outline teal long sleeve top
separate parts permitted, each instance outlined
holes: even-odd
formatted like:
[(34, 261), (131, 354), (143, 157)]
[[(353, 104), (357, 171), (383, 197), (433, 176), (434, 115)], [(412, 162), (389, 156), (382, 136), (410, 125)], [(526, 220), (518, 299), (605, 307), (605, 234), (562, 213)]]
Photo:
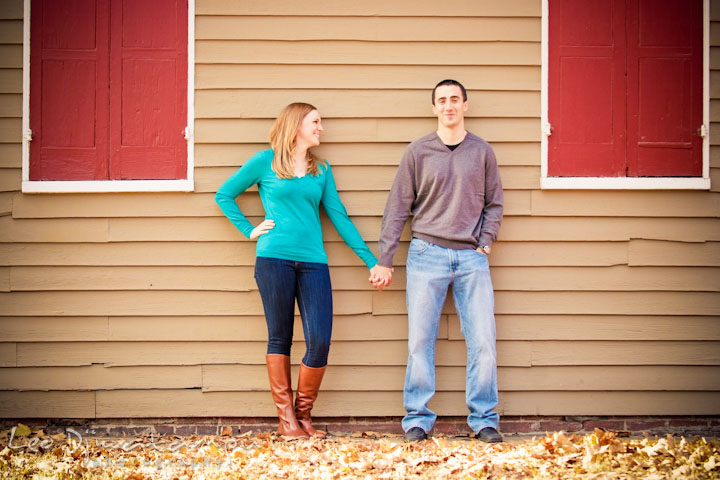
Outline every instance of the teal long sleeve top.
[(324, 249), (319, 209), (321, 204), (338, 232), (345, 242), (370, 269), (377, 263), (377, 259), (367, 246), (349, 217), (338, 195), (336, 185), (329, 164), (319, 166), (321, 173), (315, 176), (308, 174), (300, 178), (280, 179), (270, 167), (274, 154), (271, 148), (257, 153), (223, 184), (217, 192), (215, 198), (218, 205), (231, 222), (248, 238), (254, 228), (237, 205), (235, 198), (257, 183), (266, 218), (274, 220), (275, 227), (257, 239), (256, 256), (306, 262), (329, 263)]

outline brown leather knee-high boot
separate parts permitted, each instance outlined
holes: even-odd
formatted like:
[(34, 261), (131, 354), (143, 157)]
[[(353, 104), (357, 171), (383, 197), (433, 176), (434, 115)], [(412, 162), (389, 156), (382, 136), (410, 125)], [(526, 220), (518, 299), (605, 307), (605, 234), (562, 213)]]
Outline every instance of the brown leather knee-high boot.
[(285, 355), (277, 354), (266, 354), (266, 361), (272, 396), (277, 409), (279, 421), (278, 433), (285, 436), (300, 438), (308, 438), (308, 434), (304, 431), (298, 423), (295, 413), (293, 403), (293, 394), (291, 382), (291, 374), (290, 357)]
[(297, 391), (297, 396), (295, 402), (295, 414), (299, 424), (304, 431), (311, 435), (323, 438), (326, 437), (326, 432), (315, 429), (312, 424), (310, 413), (316, 400), (326, 367), (316, 368), (308, 367), (301, 363)]

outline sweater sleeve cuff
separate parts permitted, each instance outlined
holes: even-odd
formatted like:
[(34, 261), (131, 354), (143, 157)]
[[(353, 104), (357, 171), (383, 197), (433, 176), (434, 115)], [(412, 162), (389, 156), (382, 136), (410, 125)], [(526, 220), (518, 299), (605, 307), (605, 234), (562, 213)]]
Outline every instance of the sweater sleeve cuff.
[(479, 238), (477, 246), (489, 246), (493, 244), (493, 237), (494, 237), (491, 233), (487, 232), (482, 232)]
[(250, 239), (250, 237), (254, 228), (251, 224), (250, 226), (244, 227), (241, 231), (242, 234), (249, 239)]
[(387, 254), (382, 254), (379, 259), (377, 263), (378, 265), (390, 268), (392, 267), (393, 255)]

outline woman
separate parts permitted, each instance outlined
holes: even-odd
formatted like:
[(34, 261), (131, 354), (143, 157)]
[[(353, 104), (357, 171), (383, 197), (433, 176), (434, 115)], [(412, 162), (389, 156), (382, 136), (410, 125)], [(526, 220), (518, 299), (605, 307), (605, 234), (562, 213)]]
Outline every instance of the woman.
[[(268, 330), (267, 366), (272, 395), (277, 408), (280, 434), (288, 437), (303, 438), (327, 435), (312, 426), (310, 412), (315, 402), (326, 367), (332, 328), (332, 294), (327, 258), (323, 245), (319, 208), (321, 203), (328, 216), (346, 243), (371, 270), (371, 280), (374, 286), (384, 286), (374, 270), (377, 260), (365, 244), (340, 201), (329, 164), (319, 161), (309, 150), (320, 144), (321, 118), (316, 108), (306, 103), (293, 103), (284, 108), (276, 120), (270, 132), (270, 149), (258, 152), (221, 186), (216, 195), (216, 201), (226, 216), (248, 238), (257, 239), (255, 277), (263, 303)], [(301, 315), (306, 345), (306, 353), (301, 363), (295, 405), (291, 385), (290, 358), (296, 298)], [(241, 212), (235, 201), (236, 197), (256, 183), (266, 213), (264, 221), (254, 227)]]

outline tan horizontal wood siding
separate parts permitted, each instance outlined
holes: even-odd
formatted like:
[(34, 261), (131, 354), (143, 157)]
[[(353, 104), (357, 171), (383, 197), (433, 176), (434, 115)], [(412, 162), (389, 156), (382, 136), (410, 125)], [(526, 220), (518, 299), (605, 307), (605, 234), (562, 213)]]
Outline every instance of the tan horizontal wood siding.
[[(253, 153), (266, 147), (268, 129), (281, 107), (295, 100), (314, 103), (324, 117), (325, 131), (319, 153), (333, 164), (340, 195), (361, 234), (375, 253), (384, 205), (406, 143), (436, 128), (430, 105), (430, 88), (442, 78), (458, 78), (469, 90), (468, 128), (493, 143), (505, 189), (505, 218), (491, 261), (496, 300), (501, 415), (720, 415), (720, 135), (720, 0), (711, 1), (711, 191), (540, 191), (541, 0), (461, 0), (448, 9), (432, 1), (317, 2), (278, 0), (259, 2), (196, 1), (195, 192), (187, 193), (21, 195), (22, 40), (23, 0), (0, 2), (0, 417), (274, 416), (263, 362), (267, 336), (261, 303), (253, 277), (254, 245), (233, 228), (214, 203), (214, 191)], [(410, 233), (406, 228), (396, 260), (395, 284), (382, 293), (367, 286), (367, 270), (325, 218), (323, 227), (334, 289), (335, 315), (330, 365), (314, 414), (321, 416), (402, 415), (402, 389), (406, 359), (405, 260)], [(443, 313), (437, 350), (438, 392), (431, 405), (440, 415), (464, 416), (465, 347), (450, 295)], [(255, 188), (237, 200), (254, 223), (264, 214)], [(304, 352), (301, 321), (296, 317), (293, 359), (296, 368)]]

